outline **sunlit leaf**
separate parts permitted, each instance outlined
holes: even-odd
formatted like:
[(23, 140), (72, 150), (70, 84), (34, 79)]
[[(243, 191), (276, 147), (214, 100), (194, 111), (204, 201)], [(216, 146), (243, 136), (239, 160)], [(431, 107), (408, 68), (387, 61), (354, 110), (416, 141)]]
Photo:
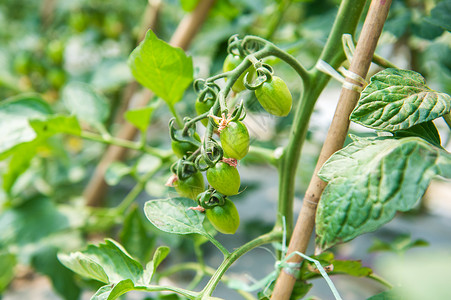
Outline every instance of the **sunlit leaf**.
[(181, 48), (176, 48), (161, 40), (149, 29), (144, 40), (140, 44), (130, 55), (128, 63), (136, 80), (144, 86), (151, 90), (159, 97), (166, 101), (169, 105), (173, 105), (182, 99), (183, 94), (185, 90), (193, 80), (193, 69), (192, 58), (187, 56)]
[(32, 128), (29, 123), (30, 119), (44, 118), (51, 114), (52, 111), (49, 105), (37, 95), (20, 95), (0, 102), (0, 159), (2, 159), (11, 153), (17, 145), (28, 142), (33, 141), (37, 136), (36, 132)]
[(105, 244), (93, 245), (89, 245), (85, 251), (69, 253), (69, 255), (61, 254), (58, 256), (61, 262), (67, 267), (83, 276), (95, 279), (107, 283), (116, 283), (124, 279), (130, 279), (136, 284), (142, 283), (143, 272), (143, 267), (135, 260), (117, 243), (112, 240), (106, 239)]
[(393, 131), (405, 129), (424, 122), (431, 121), (448, 113), (451, 111), (451, 97), (444, 93), (440, 93), (430, 89), (425, 83), (424, 78), (418, 73), (409, 70), (389, 69), (385, 69), (372, 77), (370, 84), (366, 87), (362, 93), (359, 101), (351, 116), (351, 120), (357, 123), (370, 128), (387, 131)]
[(45, 137), (60, 133), (64, 133), (74, 135), (81, 135), (81, 128), (77, 118), (75, 116), (57, 115), (53, 115), (48, 117), (45, 119), (35, 119), (29, 121), (31, 126), (39, 136)]
[(155, 111), (156, 105), (152, 105), (147, 107), (130, 110), (127, 111), (124, 116), (127, 121), (131, 123), (135, 126), (140, 130), (142, 131), (146, 131), (149, 125), (154, 109)]
[(166, 232), (180, 234), (187, 234), (196, 233), (204, 235), (207, 234), (202, 224), (205, 217), (205, 215), (197, 211), (188, 208), (196, 206), (196, 203), (192, 200), (187, 198), (177, 197), (168, 199), (154, 200), (146, 202), (144, 209), (146, 215), (150, 222), (159, 229)]
[(407, 211), (415, 205), (424, 193), (431, 179), (437, 174), (448, 178), (451, 174), (451, 154), (426, 142), (422, 139), (414, 137), (400, 139), (384, 138), (354, 138), (354, 142), (345, 148), (335, 153), (323, 166), (318, 175), (323, 179), (329, 182), (323, 194), (318, 207), (316, 220), (317, 232), (317, 245), (322, 249), (328, 248), (339, 242), (347, 241), (363, 233), (375, 230), (392, 219), (397, 211)]

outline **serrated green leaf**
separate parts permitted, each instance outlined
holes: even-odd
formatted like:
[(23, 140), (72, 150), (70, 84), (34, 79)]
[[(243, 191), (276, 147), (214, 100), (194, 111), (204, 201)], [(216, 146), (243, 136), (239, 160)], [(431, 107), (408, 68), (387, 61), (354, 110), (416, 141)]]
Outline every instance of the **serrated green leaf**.
[(135, 260), (117, 243), (110, 239), (106, 239), (105, 244), (93, 245), (89, 245), (87, 249), (83, 251), (70, 253), (69, 255), (60, 254), (58, 257), (64, 265), (80, 275), (98, 280), (107, 283), (116, 283), (126, 279), (131, 279), (134, 284), (141, 285), (144, 283), (143, 274), (144, 274), (143, 267)]
[(148, 127), (153, 113), (156, 107), (155, 105), (126, 111), (125, 116), (124, 114), (125, 119), (136, 127), (141, 131), (146, 131)]
[(0, 252), (0, 271), (1, 269), (0, 276), (0, 294), (2, 293), (13, 279), (15, 275), (14, 269), (16, 265), (16, 258), (14, 254), (5, 252)]
[(409, 128), (417, 124), (433, 120), (446, 114), (451, 111), (451, 97), (444, 93), (440, 93), (433, 90), (426, 86), (424, 79), (419, 73), (410, 70), (386, 69), (372, 76), (370, 84), (363, 91), (356, 107), (350, 117), (352, 121), (367, 127), (391, 132)]
[(113, 186), (119, 183), (123, 177), (131, 173), (132, 172), (132, 168), (124, 163), (123, 162), (115, 161), (109, 165), (105, 173), (105, 180), (107, 184)]
[(431, 11), (431, 15), (428, 19), (428, 21), (435, 25), (439, 26), (448, 31), (451, 31), (451, 0), (446, 0), (448, 1), (442, 1), (437, 4)]
[(432, 121), (421, 123), (413, 126), (407, 129), (403, 130), (396, 131), (394, 134), (395, 137), (406, 137), (415, 136), (420, 137), (424, 139), (437, 147), (441, 147), (441, 143), (440, 136), (436, 127)]
[(107, 119), (109, 115), (109, 105), (104, 96), (94, 90), (90, 85), (79, 82), (72, 82), (64, 87), (62, 94), (63, 101), (68, 110), (80, 120), (84, 120), (89, 124), (95, 126), (101, 126)]
[(202, 224), (205, 217), (205, 215), (197, 211), (188, 208), (191, 207), (196, 206), (196, 203), (191, 199), (180, 197), (166, 199), (154, 200), (146, 202), (144, 209), (146, 215), (150, 222), (159, 229), (166, 232), (178, 234), (188, 234), (195, 233), (205, 235), (207, 234)]
[(159, 97), (172, 106), (177, 102), (181, 100), (185, 90), (193, 80), (193, 69), (192, 58), (187, 56), (183, 50), (172, 46), (161, 40), (150, 30), (146, 34), (145, 39), (134, 49), (129, 58), (128, 63), (136, 80), (141, 84), (154, 92)]
[(49, 105), (37, 95), (21, 95), (6, 100), (5, 100), (0, 103), (0, 132), (2, 133), (0, 136), (0, 159), (3, 159), (10, 154), (11, 154), (15, 147), (20, 144), (33, 141), (38, 136), (30, 125), (29, 119), (44, 118), (51, 114), (52, 111)]
[(60, 133), (64, 133), (74, 135), (81, 135), (81, 128), (77, 118), (75, 116), (59, 115), (53, 115), (47, 117), (44, 119), (35, 119), (29, 121), (30, 125), (40, 137), (47, 137), (56, 134)]
[(357, 139), (347, 147), (337, 152), (324, 164), (319, 173), (320, 178), (329, 182), (323, 194), (318, 207), (316, 221), (317, 235), (317, 245), (322, 249), (328, 248), (339, 242), (347, 241), (361, 234), (375, 230), (392, 219), (397, 211), (407, 211), (415, 205), (424, 193), (432, 177), (446, 172), (451, 173), (451, 155), (445, 151), (434, 146), (419, 138), (412, 137), (403, 139), (381, 138)]

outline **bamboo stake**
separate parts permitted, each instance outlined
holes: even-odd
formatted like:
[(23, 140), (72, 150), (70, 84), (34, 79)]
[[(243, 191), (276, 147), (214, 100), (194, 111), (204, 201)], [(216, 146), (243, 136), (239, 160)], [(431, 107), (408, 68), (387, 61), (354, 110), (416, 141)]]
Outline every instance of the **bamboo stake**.
[[(100, 206), (107, 189), (107, 185), (104, 179), (104, 175), (109, 165), (114, 161), (123, 160), (128, 149), (113, 145), (109, 147), (97, 166), (95, 171), (83, 194), (87, 206)], [(194, 11), (190, 14), (184, 17), (179, 24), (170, 41), (171, 46), (179, 47), (186, 50), (203, 23), (205, 21), (209, 11), (216, 0), (201, 0)], [(124, 121), (117, 135), (118, 138), (130, 140), (134, 139), (138, 131), (134, 126), (129, 123)], [(152, 92), (146, 89), (142, 94), (139, 99), (136, 107), (144, 107), (153, 96)]]
[[(316, 209), (322, 193), (327, 183), (321, 180), (317, 175), (318, 171), (328, 158), (335, 152), (342, 148), (346, 137), (349, 125), (349, 117), (359, 98), (360, 93), (343, 87), (335, 113), (322, 149), (313, 175), (304, 197), (303, 203), (288, 249), (287, 256), (294, 251), (305, 253), (314, 227), (315, 221)], [(374, 52), (391, 4), (391, 0), (372, 0), (368, 13), (363, 26), (349, 70), (364, 78), (366, 77)], [(271, 299), (280, 300), (289, 299), (291, 295), (296, 278), (282, 270), (276, 282), (273, 294)], [(302, 259), (300, 256), (296, 255), (287, 261), (294, 263), (299, 263)], [(348, 78), (346, 80), (351, 83), (358, 83)]]

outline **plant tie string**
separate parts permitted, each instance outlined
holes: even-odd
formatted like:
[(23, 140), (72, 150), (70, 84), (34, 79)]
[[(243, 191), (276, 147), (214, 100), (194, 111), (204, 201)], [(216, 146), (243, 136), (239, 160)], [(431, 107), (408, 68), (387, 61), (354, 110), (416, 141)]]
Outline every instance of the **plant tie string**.
[[(337, 80), (342, 83), (342, 87), (351, 90), (361, 93), (367, 84), (367, 83), (362, 77), (355, 73), (346, 69), (341, 65), (339, 69), (340, 73), (323, 60), (319, 60), (315, 66), (318, 70), (329, 75)], [(353, 83), (345, 79), (350, 79), (355, 81), (360, 84)]]

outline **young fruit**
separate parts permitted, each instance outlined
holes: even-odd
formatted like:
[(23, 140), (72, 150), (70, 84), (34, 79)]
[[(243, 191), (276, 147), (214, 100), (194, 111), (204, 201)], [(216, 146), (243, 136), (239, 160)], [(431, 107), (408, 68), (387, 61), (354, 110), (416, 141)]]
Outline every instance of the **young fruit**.
[[(226, 58), (224, 62), (223, 69), (224, 72), (226, 72), (234, 70), (243, 60), (240, 56), (229, 54)], [(254, 69), (251, 65), (246, 71), (241, 74), (237, 81), (236, 81), (232, 87), (232, 90), (236, 93), (238, 93), (246, 89), (243, 82), (245, 74), (249, 72), (248, 78), (251, 79), (254, 73)]]
[(239, 190), (240, 184), (240, 176), (236, 168), (226, 163), (219, 161), (215, 166), (208, 169), (206, 173), (207, 179), (209, 183), (214, 189), (220, 193), (228, 196), (237, 194)]
[(226, 157), (234, 158), (238, 160), (242, 159), (249, 151), (249, 143), (250, 145), (249, 133), (246, 127), (242, 122), (238, 121), (237, 122), (231, 121), (220, 133), (220, 139), (223, 150)]
[(182, 179), (176, 179), (173, 183), (173, 185), (180, 196), (196, 200), (198, 194), (204, 191), (204, 180), (202, 175), (200, 172), (196, 172), (189, 177), (185, 179), (181, 180)]
[(262, 106), (267, 112), (276, 116), (286, 116), (290, 112), (292, 104), (292, 97), (290, 92), (285, 82), (280, 78), (276, 76), (273, 76), (271, 81), (265, 82), (259, 87), (255, 90), (255, 94), (258, 100)]
[[(171, 145), (173, 151), (176, 155), (177, 157), (182, 158), (185, 154), (189, 154), (197, 150), (197, 146), (194, 145), (187, 142), (182, 142), (172, 140)], [(195, 132), (194, 137), (195, 139), (200, 142), (201, 141), (200, 136), (196, 133)]]
[(216, 230), (222, 233), (227, 234), (234, 234), (237, 230), (239, 226), (240, 222), (239, 215), (237, 210), (233, 202), (226, 198), (224, 205), (220, 206), (218, 205), (206, 210), (206, 215), (208, 219)]
[[(205, 113), (209, 111), (214, 104), (214, 103), (213, 99), (202, 102), (196, 100), (195, 105), (195, 109), (198, 115), (204, 114)], [(201, 120), (201, 121), (204, 126), (207, 126), (208, 124), (208, 118), (204, 119)]]

